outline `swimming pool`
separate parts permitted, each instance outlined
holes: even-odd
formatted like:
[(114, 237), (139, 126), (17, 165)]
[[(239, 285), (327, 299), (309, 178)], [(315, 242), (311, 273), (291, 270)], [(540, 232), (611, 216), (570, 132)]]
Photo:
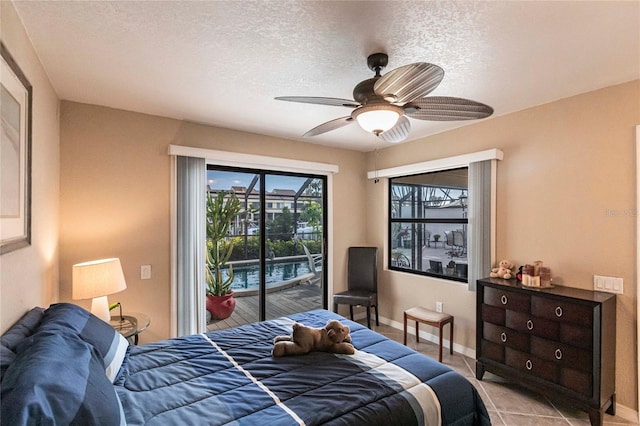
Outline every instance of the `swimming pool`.
[[(313, 275), (312, 271), (310, 270), (308, 260), (290, 260), (281, 262), (268, 260), (266, 266), (266, 282), (267, 290), (277, 288), (296, 283), (306, 276)], [(258, 291), (259, 279), (260, 272), (258, 263), (233, 265), (234, 281), (231, 286), (237, 296), (249, 295), (249, 292), (254, 293)], [(227, 268), (222, 271), (226, 275)]]

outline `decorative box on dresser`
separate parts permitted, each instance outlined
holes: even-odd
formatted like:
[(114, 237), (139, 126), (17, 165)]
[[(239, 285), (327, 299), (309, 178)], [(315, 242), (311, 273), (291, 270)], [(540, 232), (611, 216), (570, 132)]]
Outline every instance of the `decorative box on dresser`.
[(574, 407), (587, 411), (592, 425), (602, 425), (604, 413), (614, 414), (615, 402), (616, 295), (562, 286), (541, 289), (524, 287), (516, 280), (506, 280), (498, 278), (477, 280), (476, 377), (481, 380), (486, 370), (514, 381), (550, 397), (566, 401)]

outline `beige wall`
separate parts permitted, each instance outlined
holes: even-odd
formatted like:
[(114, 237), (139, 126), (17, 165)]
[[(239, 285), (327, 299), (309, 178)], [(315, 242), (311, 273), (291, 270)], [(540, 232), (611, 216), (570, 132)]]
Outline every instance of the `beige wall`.
[(11, 2), (4, 1), (0, 3), (0, 17), (1, 39), (33, 87), (32, 170), (32, 245), (0, 256), (0, 331), (4, 331), (33, 306), (47, 306), (58, 299), (58, 216), (59, 194), (59, 128), (58, 111), (59, 101), (24, 30)]
[[(505, 159), (497, 164), (497, 259), (508, 258), (518, 265), (541, 259), (551, 268), (555, 283), (592, 290), (594, 274), (624, 278), (624, 293), (617, 298), (617, 342), (616, 389), (619, 404), (636, 408), (636, 345), (635, 202), (635, 126), (640, 124), (640, 81), (634, 81), (488, 120), (417, 141), (398, 145), (381, 151), (377, 159), (380, 169), (493, 148), (503, 149)], [(445, 309), (455, 316), (456, 330), (455, 342), (469, 348), (475, 348), (475, 294), (456, 284), (397, 272), (385, 271), (380, 276), (381, 315), (400, 323), (403, 310), (416, 304), (435, 309), (435, 301), (443, 301)], [(371, 180), (367, 186), (368, 240), (379, 247), (385, 246), (385, 183), (374, 184)], [(370, 171), (374, 169), (374, 154), (370, 153), (368, 165)]]
[[(361, 215), (345, 214), (364, 204), (366, 179), (364, 173), (366, 157), (360, 153), (206, 126), (125, 111), (64, 101), (62, 105), (61, 128), (61, 188), (60, 295), (63, 300), (71, 299), (71, 266), (78, 262), (112, 256), (121, 259), (128, 286), (126, 290), (110, 297), (111, 301), (121, 301), (127, 311), (148, 313), (152, 319), (152, 327), (141, 335), (141, 341), (146, 342), (170, 337), (170, 169), (169, 144), (264, 155), (300, 160), (337, 164), (340, 170), (334, 177), (334, 232), (341, 237), (333, 239), (334, 255), (334, 287), (339, 290), (344, 289), (345, 258), (348, 245), (366, 243), (366, 230)], [(141, 264), (152, 264), (152, 280), (139, 280)], [(88, 308), (89, 301), (75, 301)]]

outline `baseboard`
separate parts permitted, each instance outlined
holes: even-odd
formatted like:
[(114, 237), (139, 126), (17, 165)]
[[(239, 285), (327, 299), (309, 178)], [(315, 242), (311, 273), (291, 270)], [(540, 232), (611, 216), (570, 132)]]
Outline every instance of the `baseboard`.
[(615, 410), (616, 416), (622, 418), (627, 421), (634, 423), (634, 424), (639, 422), (639, 412), (633, 409), (623, 405), (616, 403)]

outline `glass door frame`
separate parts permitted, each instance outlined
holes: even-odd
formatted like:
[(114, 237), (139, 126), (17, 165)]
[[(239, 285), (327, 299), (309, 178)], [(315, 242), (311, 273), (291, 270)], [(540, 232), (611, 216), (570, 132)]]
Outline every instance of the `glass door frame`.
[(266, 206), (266, 181), (265, 177), (271, 175), (318, 179), (322, 181), (322, 242), (321, 246), (322, 262), (322, 283), (321, 287), (322, 293), (322, 309), (328, 309), (328, 297), (329, 293), (327, 260), (328, 258), (328, 227), (328, 175), (287, 171), (228, 166), (209, 163), (205, 166), (207, 170), (215, 170), (225, 172), (233, 172), (259, 175), (260, 215), (259, 224), (260, 230), (259, 235), (260, 247), (259, 264), (260, 268), (259, 287), (259, 310), (258, 317), (260, 322), (266, 320), (267, 295), (266, 286), (267, 235), (266, 228), (267, 221)]

